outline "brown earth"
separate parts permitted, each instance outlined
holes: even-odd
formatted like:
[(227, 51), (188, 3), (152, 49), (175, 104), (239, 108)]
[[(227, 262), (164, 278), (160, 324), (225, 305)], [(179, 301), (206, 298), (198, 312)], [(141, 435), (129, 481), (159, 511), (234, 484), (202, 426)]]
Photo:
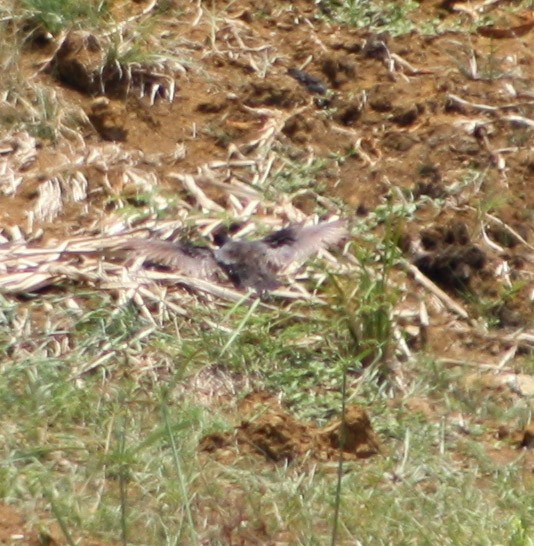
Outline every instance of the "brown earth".
[(341, 455), (344, 460), (356, 460), (366, 458), (379, 453), (380, 447), (367, 414), (363, 408), (352, 406), (347, 408), (344, 420), (336, 419), (326, 426), (320, 428), (311, 423), (303, 423), (296, 419), (286, 410), (279, 405), (275, 398), (265, 393), (254, 393), (244, 398), (239, 407), (239, 413), (244, 419), (234, 432), (212, 434), (203, 438), (200, 444), (201, 451), (218, 454), (227, 464), (238, 455), (250, 453), (264, 456), (268, 460), (276, 462), (292, 462), (304, 458), (314, 461), (338, 461)]
[[(40, 521), (38, 525), (28, 523), (22, 515), (13, 507), (9, 505), (0, 503), (0, 544), (5, 545), (40, 546), (65, 546), (68, 542), (62, 533), (59, 525), (55, 524), (45, 527)], [(88, 546), (112, 546), (112, 543), (100, 541), (89, 538), (84, 538), (82, 543)]]
[(43, 544), (36, 532), (28, 529), (23, 518), (13, 507), (4, 504), (0, 504), (0, 544), (10, 544), (15, 543), (24, 544), (30, 546), (39, 546)]

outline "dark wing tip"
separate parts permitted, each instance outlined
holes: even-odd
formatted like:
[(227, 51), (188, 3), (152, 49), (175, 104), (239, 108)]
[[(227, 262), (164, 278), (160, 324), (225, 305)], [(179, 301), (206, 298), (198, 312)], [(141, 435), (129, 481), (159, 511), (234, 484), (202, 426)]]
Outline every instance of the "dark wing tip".
[(300, 225), (292, 225), (276, 231), (264, 237), (264, 238), (261, 240), (271, 248), (278, 248), (284, 246), (291, 245), (297, 242), (298, 238), (298, 232), (300, 228)]
[(348, 227), (346, 221), (342, 220), (335, 220), (337, 221), (323, 222), (315, 225), (305, 226), (300, 224), (296, 224), (283, 229), (268, 236), (263, 240), (269, 246), (269, 260), (281, 268), (283, 268), (295, 261), (303, 261), (322, 250), (329, 248), (338, 244), (348, 238)]
[(231, 236), (238, 232), (243, 226), (243, 223), (237, 222), (232, 222), (229, 226), (222, 225), (213, 231), (212, 235), (213, 241), (216, 246), (221, 247), (230, 240)]

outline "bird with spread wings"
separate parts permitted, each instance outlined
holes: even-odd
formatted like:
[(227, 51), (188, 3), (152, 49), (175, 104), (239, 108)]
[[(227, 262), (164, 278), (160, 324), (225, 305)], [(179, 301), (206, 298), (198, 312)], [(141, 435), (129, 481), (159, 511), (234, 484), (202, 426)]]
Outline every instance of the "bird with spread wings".
[(238, 288), (251, 288), (261, 293), (276, 289), (281, 283), (277, 275), (293, 263), (302, 263), (312, 256), (339, 243), (346, 238), (348, 232), (346, 223), (343, 219), (309, 226), (294, 224), (274, 232), (260, 239), (254, 240), (244, 240), (227, 237), (219, 237), (220, 248), (213, 249), (183, 241), (175, 242), (145, 239), (132, 239), (122, 245), (123, 249), (134, 251), (143, 257), (145, 262), (171, 268), (186, 276), (220, 282), (227, 278)]

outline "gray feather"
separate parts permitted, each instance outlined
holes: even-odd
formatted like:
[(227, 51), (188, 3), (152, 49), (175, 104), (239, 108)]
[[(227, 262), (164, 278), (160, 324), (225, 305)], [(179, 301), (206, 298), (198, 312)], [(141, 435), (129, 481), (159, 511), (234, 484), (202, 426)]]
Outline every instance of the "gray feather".
[(345, 221), (339, 220), (310, 226), (295, 224), (272, 233), (262, 239), (253, 241), (241, 240), (229, 240), (219, 248), (213, 251), (209, 248), (195, 245), (185, 242), (175, 242), (138, 239), (132, 239), (121, 245), (122, 249), (136, 252), (144, 258), (144, 263), (150, 263), (175, 269), (187, 276), (215, 281), (220, 281), (227, 277), (239, 288), (252, 288), (261, 293), (278, 287), (281, 284), (276, 274), (294, 262), (302, 262), (320, 251), (337, 244), (347, 236), (347, 227)]
[(218, 280), (220, 276), (221, 270), (210, 248), (198, 246), (189, 243), (151, 240), (141, 239), (132, 239), (122, 245), (121, 248), (135, 252), (144, 258), (144, 263), (150, 263), (174, 269), (187, 276), (209, 280)]
[(330, 222), (320, 223), (316, 225), (308, 226), (296, 224), (267, 236), (262, 240), (268, 247), (266, 254), (268, 261), (280, 270), (285, 268), (294, 262), (301, 263), (319, 252), (337, 244), (347, 237), (348, 233), (346, 223), (341, 220)]

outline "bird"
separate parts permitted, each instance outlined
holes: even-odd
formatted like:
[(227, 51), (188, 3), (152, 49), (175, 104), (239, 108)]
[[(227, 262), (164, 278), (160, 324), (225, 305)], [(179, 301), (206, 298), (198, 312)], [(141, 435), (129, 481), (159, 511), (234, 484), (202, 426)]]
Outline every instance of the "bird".
[(276, 289), (283, 284), (277, 275), (293, 263), (302, 263), (320, 251), (336, 245), (347, 237), (347, 225), (343, 219), (329, 222), (321, 222), (315, 225), (293, 224), (272, 233), (260, 239), (254, 240), (235, 239), (225, 234), (218, 233), (216, 242), (220, 247), (213, 249), (183, 241), (174, 242), (145, 239), (131, 239), (120, 248), (135, 251), (144, 257), (144, 263), (168, 267), (176, 270), (186, 276), (220, 282), (227, 278), (238, 289), (253, 289), (260, 295)]
[(276, 275), (294, 262), (301, 263), (320, 251), (338, 243), (346, 237), (347, 229), (344, 220), (325, 222), (310, 226), (295, 224), (274, 232), (259, 240), (248, 241), (244, 240), (230, 239), (214, 252), (215, 259), (226, 272), (233, 283), (239, 288), (252, 288), (259, 292), (269, 291), (277, 288), (282, 284)]

